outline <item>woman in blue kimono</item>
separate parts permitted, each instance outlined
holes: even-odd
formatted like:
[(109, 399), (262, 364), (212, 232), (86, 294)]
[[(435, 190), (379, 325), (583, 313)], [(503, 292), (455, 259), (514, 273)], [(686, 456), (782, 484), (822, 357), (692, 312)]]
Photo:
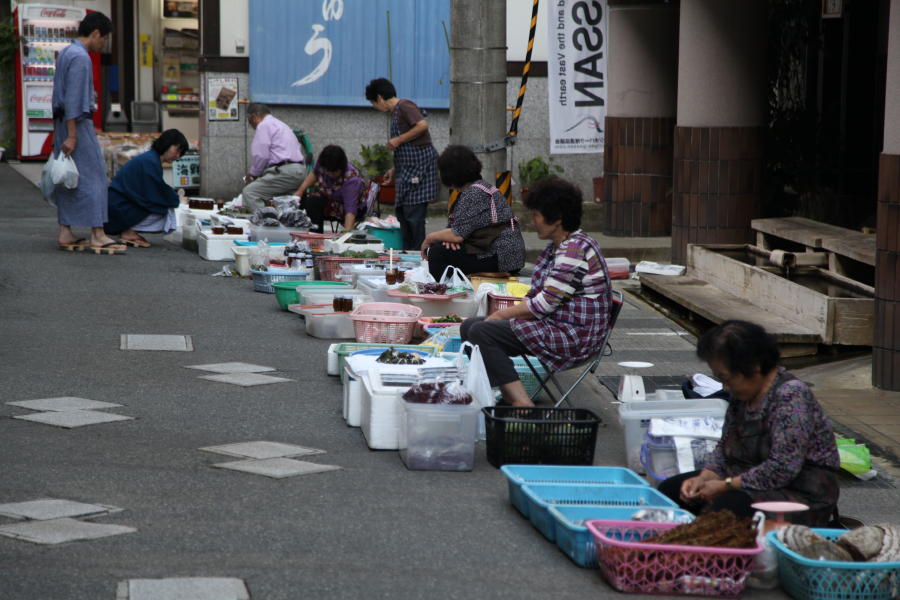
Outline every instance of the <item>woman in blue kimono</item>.
[(117, 172), (108, 190), (108, 221), (105, 227), (106, 233), (119, 236), (121, 243), (136, 247), (150, 247), (151, 245), (139, 232), (165, 233), (175, 228), (174, 209), (181, 203), (178, 194), (163, 179), (162, 163), (173, 162), (188, 150), (188, 143), (184, 135), (175, 128), (164, 132), (153, 143), (150, 150), (133, 158)]
[[(100, 12), (91, 12), (80, 22), (76, 39), (59, 53), (55, 68), (52, 99), (54, 134), (54, 155), (61, 153), (72, 158), (79, 172), (78, 183), (74, 190), (57, 185), (53, 197), (58, 209), (58, 246), (61, 250), (80, 251), (90, 247), (95, 253), (121, 254), (125, 252), (126, 247), (114, 241), (105, 234), (103, 226), (107, 219), (107, 175), (102, 153), (96, 138), (92, 116), (96, 106), (96, 94), (93, 83), (92, 64), (88, 52), (100, 52), (106, 44), (112, 29), (112, 22)], [(90, 240), (80, 238), (72, 231), (72, 227), (91, 227)]]

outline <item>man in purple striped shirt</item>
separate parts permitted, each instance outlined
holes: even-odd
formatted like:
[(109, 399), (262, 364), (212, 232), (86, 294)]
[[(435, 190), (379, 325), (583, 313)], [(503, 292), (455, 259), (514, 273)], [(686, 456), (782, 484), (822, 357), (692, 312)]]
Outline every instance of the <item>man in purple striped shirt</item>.
[(265, 104), (253, 103), (248, 106), (247, 116), (248, 122), (255, 132), (251, 148), (251, 165), (249, 173), (243, 178), (247, 185), (242, 190), (243, 206), (255, 211), (265, 205), (275, 196), (292, 194), (304, 180), (306, 171), (299, 142), (290, 127), (272, 115), (269, 108)]

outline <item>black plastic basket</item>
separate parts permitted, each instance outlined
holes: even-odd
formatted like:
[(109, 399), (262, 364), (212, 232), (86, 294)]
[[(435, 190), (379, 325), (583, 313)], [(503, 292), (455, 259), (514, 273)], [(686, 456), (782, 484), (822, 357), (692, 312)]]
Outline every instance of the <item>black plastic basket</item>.
[(498, 468), (506, 464), (592, 465), (600, 419), (595, 413), (587, 409), (495, 406), (482, 408), (486, 425), (487, 459), (492, 465)]

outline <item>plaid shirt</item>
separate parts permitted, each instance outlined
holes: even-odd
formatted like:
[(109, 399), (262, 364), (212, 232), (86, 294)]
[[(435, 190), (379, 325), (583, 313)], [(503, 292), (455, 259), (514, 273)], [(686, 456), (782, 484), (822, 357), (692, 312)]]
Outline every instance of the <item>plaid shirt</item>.
[(611, 287), (607, 267), (598, 243), (580, 230), (572, 234), (555, 249), (549, 244), (538, 258), (531, 280), (532, 288), (527, 297), (526, 303), (536, 319), (511, 319), (512, 330), (520, 341), (549, 368), (556, 372), (571, 368), (587, 360), (600, 351), (607, 328), (611, 296)]

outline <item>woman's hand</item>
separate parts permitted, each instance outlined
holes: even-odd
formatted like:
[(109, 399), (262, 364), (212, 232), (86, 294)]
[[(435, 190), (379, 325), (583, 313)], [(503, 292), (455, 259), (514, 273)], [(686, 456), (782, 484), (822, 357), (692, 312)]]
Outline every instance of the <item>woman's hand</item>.
[(700, 475), (686, 479), (683, 483), (680, 490), (680, 495), (683, 501), (688, 501), (696, 500), (699, 496), (699, 491), (702, 487), (704, 482)]
[(77, 144), (77, 138), (73, 136), (68, 136), (63, 142), (60, 147), (61, 152), (66, 156), (71, 155), (75, 151)]
[(382, 185), (389, 185), (392, 181), (395, 173), (395, 169), (391, 167), (382, 177)]
[(388, 149), (393, 151), (403, 143), (399, 136), (389, 139), (386, 145)]
[(459, 243), (451, 242), (443, 242), (443, 246), (446, 248), (450, 250), (454, 250), (454, 251), (458, 250), (462, 247)]
[(420, 249), (421, 255), (423, 259), (427, 260), (427, 252), (432, 243), (428, 236), (426, 236), (422, 244)]

